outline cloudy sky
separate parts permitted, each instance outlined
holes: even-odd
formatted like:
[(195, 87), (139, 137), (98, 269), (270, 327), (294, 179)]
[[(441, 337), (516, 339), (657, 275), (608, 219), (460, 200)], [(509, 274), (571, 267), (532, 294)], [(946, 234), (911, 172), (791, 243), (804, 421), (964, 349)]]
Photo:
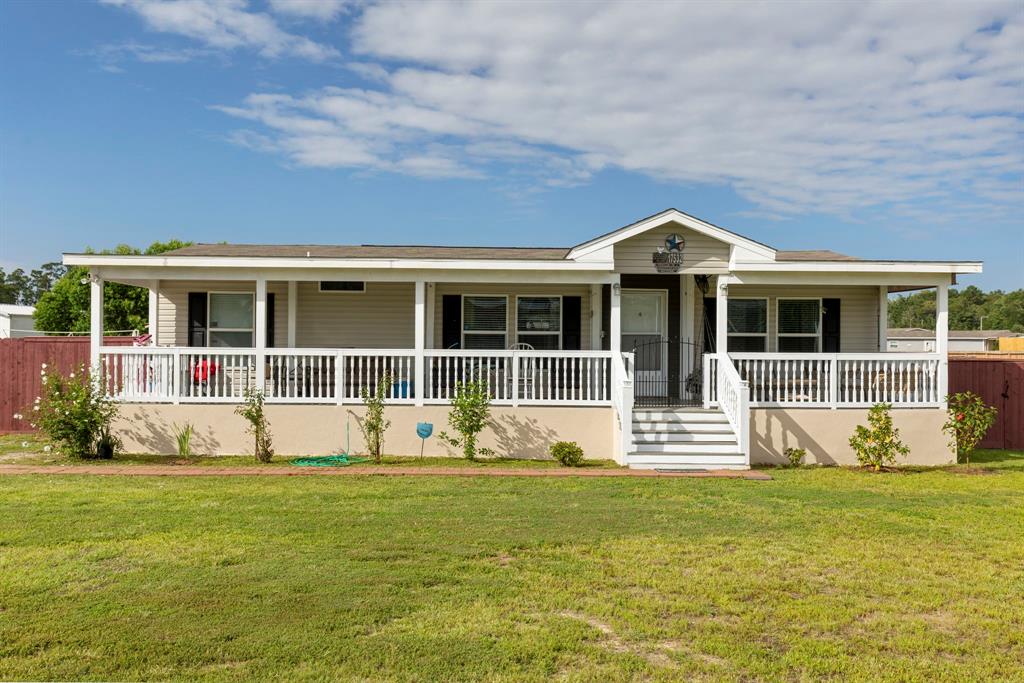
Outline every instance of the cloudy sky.
[(178, 237), (197, 241), (569, 245), (672, 206), (781, 248), (828, 248), (869, 257), (985, 259), (987, 273), (970, 281), (988, 287), (1024, 287), (1024, 4), (1019, 2), (753, 3), (566, 3), (356, 2), (340, 0), (104, 0), (98, 3), (6, 2), (0, 5), (0, 267), (31, 266), (71, 250)]

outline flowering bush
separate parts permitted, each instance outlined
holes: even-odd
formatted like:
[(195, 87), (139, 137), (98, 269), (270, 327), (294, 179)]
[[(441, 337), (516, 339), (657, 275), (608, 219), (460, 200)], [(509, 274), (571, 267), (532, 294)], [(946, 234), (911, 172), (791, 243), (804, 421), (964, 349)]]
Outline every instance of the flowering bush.
[(959, 460), (962, 456), (969, 467), (970, 456), (996, 420), (997, 408), (987, 405), (981, 397), (969, 391), (947, 396), (948, 418), (942, 429), (953, 438), (949, 446), (956, 451)]
[(849, 444), (856, 454), (859, 464), (879, 472), (883, 467), (894, 464), (898, 455), (905, 457), (911, 450), (901, 441), (899, 430), (894, 426), (890, 404), (880, 403), (871, 407), (868, 412), (868, 427), (858, 425), (849, 440)]
[(65, 377), (58, 373), (48, 373), (46, 363), (41, 366), (42, 386), (41, 395), (35, 399), (30, 417), (30, 426), (41, 430), (57, 447), (62, 454), (71, 457), (94, 458), (101, 449), (106, 457), (112, 456), (114, 449), (120, 446), (119, 440), (110, 433), (110, 425), (117, 412), (117, 406), (104, 396), (98, 383), (91, 380), (83, 365)]
[(235, 409), (235, 413), (248, 421), (249, 425), (248, 431), (254, 438), (254, 454), (257, 461), (265, 463), (270, 462), (273, 456), (272, 436), (269, 429), (269, 424), (264, 411), (264, 396), (262, 392), (253, 388), (246, 388), (245, 393), (245, 402)]

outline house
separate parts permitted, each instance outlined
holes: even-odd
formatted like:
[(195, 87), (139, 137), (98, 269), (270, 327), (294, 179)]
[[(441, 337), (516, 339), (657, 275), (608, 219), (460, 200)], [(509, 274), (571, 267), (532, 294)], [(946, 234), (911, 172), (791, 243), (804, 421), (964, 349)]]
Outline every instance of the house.
[(35, 308), (31, 306), (4, 304), (0, 304), (0, 339), (16, 338), (36, 335), (33, 316)]
[[(493, 419), (482, 444), (511, 457), (542, 456), (554, 440), (576, 440), (589, 456), (641, 468), (746, 468), (752, 463), (780, 462), (787, 447), (806, 448), (811, 462), (850, 463), (854, 458), (846, 440), (873, 403), (889, 402), (916, 464), (939, 464), (954, 460), (940, 429), (947, 390), (948, 288), (958, 274), (981, 273), (979, 262), (866, 260), (826, 251), (781, 251), (672, 208), (569, 248), (200, 244), (159, 255), (64, 254), (64, 264), (86, 266), (91, 273), (92, 359), (109, 394), (124, 404), (117, 428), (130, 451), (174, 452), (172, 424), (193, 423), (199, 447), (210, 453), (247, 453), (251, 446), (233, 409), (249, 387), (264, 392), (277, 449), (281, 453), (328, 453), (344, 447), (350, 433), (353, 450), (360, 450), (361, 392), (382, 386), (389, 398), (388, 452), (418, 453), (417, 421), (444, 427), (456, 383), (476, 379), (489, 385)], [(928, 353), (887, 353), (887, 294), (926, 288), (937, 289), (936, 349)], [(107, 280), (149, 288), (150, 347), (102, 347), (102, 300)], [(428, 455), (448, 454), (435, 438), (426, 444)]]
[[(979, 352), (999, 350), (1000, 339), (1024, 336), (1009, 330), (950, 330), (948, 334), (950, 352)], [(919, 328), (890, 328), (887, 332), (887, 350), (905, 352), (934, 352), (936, 348), (936, 331)]]

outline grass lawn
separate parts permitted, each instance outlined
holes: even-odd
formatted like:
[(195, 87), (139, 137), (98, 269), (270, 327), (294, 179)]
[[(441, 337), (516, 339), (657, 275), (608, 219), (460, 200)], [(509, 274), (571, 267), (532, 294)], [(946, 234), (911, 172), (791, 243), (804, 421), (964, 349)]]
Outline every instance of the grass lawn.
[(940, 469), (879, 475), (838, 468), (776, 469), (768, 482), (703, 479), (554, 479), (425, 477), (179, 478), (55, 475), (0, 476), (0, 679), (144, 679), (571, 680), (700, 679), (1022, 680), (1024, 671), (1024, 453), (988, 452), (979, 457), (990, 476), (964, 475)]

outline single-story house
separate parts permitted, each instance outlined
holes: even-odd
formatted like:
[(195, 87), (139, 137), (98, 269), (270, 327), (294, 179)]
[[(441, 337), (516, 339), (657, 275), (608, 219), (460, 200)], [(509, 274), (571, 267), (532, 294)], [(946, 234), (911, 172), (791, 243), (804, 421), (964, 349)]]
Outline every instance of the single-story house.
[(0, 304), (0, 339), (17, 338), (36, 335), (33, 314), (36, 309), (32, 306), (6, 304)]
[[(86, 266), (91, 273), (92, 361), (108, 394), (124, 404), (117, 428), (130, 451), (174, 452), (173, 424), (193, 423), (199, 447), (210, 453), (243, 453), (252, 447), (234, 410), (248, 388), (264, 393), (278, 453), (329, 453), (343, 447), (350, 432), (352, 450), (360, 451), (361, 392), (383, 388), (389, 398), (387, 452), (418, 453), (417, 421), (445, 428), (450, 401), (460, 381), (486, 382), (492, 399), (492, 420), (481, 444), (510, 457), (543, 456), (554, 440), (577, 441), (592, 458), (612, 458), (624, 466), (644, 468), (746, 468), (752, 463), (781, 462), (787, 447), (805, 447), (810, 462), (849, 463), (855, 459), (846, 441), (873, 403), (890, 402), (914, 463), (943, 464), (954, 458), (940, 429), (947, 390), (948, 288), (958, 274), (981, 273), (981, 262), (859, 259), (829, 251), (782, 251), (674, 209), (670, 209), (567, 248), (500, 247), (199, 244), (159, 255), (64, 254), (64, 264)], [(888, 293), (926, 288), (937, 290), (936, 349), (928, 353), (887, 353)], [(149, 288), (151, 345), (137, 348), (103, 346), (101, 310), (107, 280)], [(425, 444), (429, 455), (451, 453), (436, 437)]]
[[(949, 330), (948, 335), (948, 351), (953, 352), (979, 352), (999, 350), (999, 339), (1004, 338), (1012, 338), (1024, 335), (1008, 330)], [(934, 352), (936, 348), (936, 331), (919, 328), (890, 328), (887, 332), (887, 350), (903, 352)]]

